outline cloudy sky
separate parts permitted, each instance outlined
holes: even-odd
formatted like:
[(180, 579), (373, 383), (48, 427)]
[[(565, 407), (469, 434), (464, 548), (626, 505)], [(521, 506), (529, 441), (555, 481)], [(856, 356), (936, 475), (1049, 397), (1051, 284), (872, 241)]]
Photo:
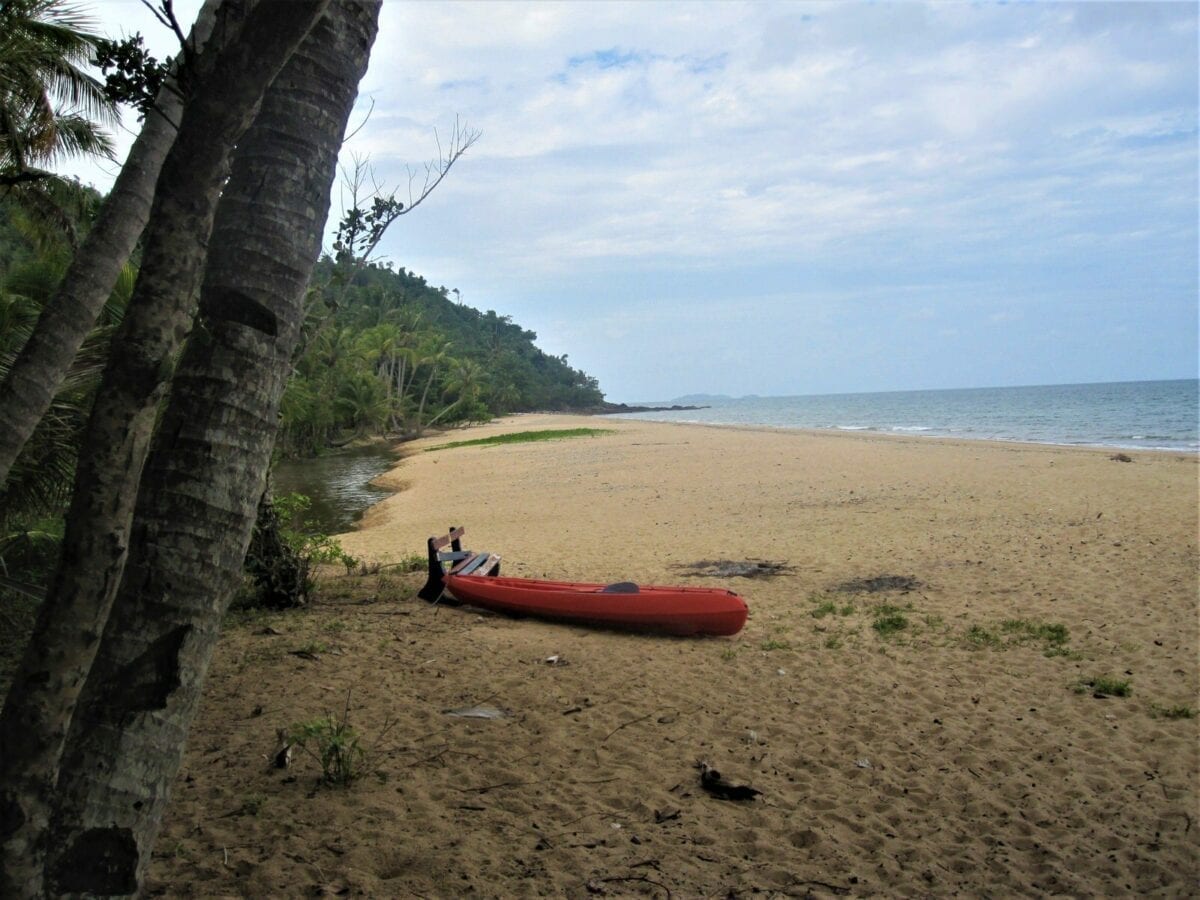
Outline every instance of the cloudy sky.
[[(427, 203), (396, 223), (381, 249), (389, 259), (539, 333), (539, 346), (596, 376), (611, 401), (666, 399), (694, 392), (773, 395), (1195, 377), (1197, 373), (1198, 213), (1197, 6), (1191, 3), (899, 4), (819, 3), (410, 3), (388, 0), (359, 106), (372, 112), (345, 152), (368, 155), (382, 181), (404, 187), (406, 165), (421, 168), (458, 119), (483, 135)], [(106, 33), (139, 30), (165, 50), (165, 36), (134, 2), (101, 0), (95, 10)], [(198, 0), (176, 0), (181, 19), (193, 15)], [(105, 188), (107, 175), (93, 171), (84, 177)]]

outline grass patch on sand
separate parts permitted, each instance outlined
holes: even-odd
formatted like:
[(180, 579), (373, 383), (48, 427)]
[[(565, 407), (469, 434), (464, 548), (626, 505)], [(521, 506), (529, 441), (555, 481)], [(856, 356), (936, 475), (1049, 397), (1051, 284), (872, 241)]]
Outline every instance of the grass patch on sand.
[(809, 599), (815, 604), (808, 614), (817, 619), (821, 619), (827, 616), (835, 615), (845, 617), (852, 615), (856, 611), (853, 603), (839, 603), (825, 595), (819, 594), (812, 594)]
[(1068, 629), (1062, 624), (1041, 623), (1025, 620), (1014, 619), (1002, 621), (1000, 628), (1004, 633), (1012, 636), (1018, 640), (1030, 640), (1041, 641), (1050, 646), (1061, 646), (1067, 642), (1069, 635)]
[(871, 627), (882, 637), (889, 637), (909, 627), (909, 622), (907, 617), (893, 607), (889, 607), (876, 610), (876, 615)]
[(819, 619), (837, 612), (838, 608), (836, 604), (828, 600), (819, 604), (810, 611), (810, 615), (814, 618)]
[(570, 429), (556, 429), (518, 432), (477, 439), (453, 442), (429, 448), (424, 452), (472, 446), (490, 446), (584, 437), (591, 437), (614, 433), (614, 429), (586, 428), (574, 428)]
[(1190, 719), (1196, 717), (1196, 710), (1190, 707), (1182, 705), (1174, 706), (1163, 706), (1153, 702), (1150, 707), (1150, 715), (1155, 718), (1176, 719)]
[(982, 648), (986, 647), (991, 648), (997, 648), (1002, 646), (1002, 641), (996, 633), (984, 627), (977, 625), (972, 625), (966, 632), (965, 639), (968, 644), (974, 647)]
[(1083, 658), (1081, 653), (1068, 648), (1069, 630), (1065, 625), (1020, 619), (1009, 619), (1001, 622), (997, 628), (973, 624), (963, 635), (963, 642), (972, 648), (1003, 650), (1030, 644), (1040, 644), (1044, 655), (1048, 657), (1064, 657), (1077, 660)]
[(1077, 693), (1086, 693), (1091, 692), (1094, 696), (1101, 697), (1113, 696), (1118, 697), (1129, 697), (1132, 693), (1132, 681), (1127, 679), (1119, 679), (1109, 676), (1095, 676), (1091, 678), (1082, 679), (1074, 685), (1073, 690)]

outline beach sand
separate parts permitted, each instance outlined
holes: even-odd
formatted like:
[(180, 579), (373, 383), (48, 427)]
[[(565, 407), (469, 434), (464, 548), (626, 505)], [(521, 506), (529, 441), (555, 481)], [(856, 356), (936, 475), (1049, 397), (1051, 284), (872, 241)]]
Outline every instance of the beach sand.
[[(414, 443), (384, 482), (400, 491), (373, 508), (342, 544), (357, 557), (391, 563), (423, 552), (425, 537), (465, 524), (468, 547), (502, 553), (505, 574), (553, 579), (725, 585), (747, 598), (751, 619), (736, 638), (684, 639), (616, 633), (428, 605), (414, 598), (420, 575), (330, 576), (312, 609), (239, 618), (223, 636), (151, 869), (152, 893), (174, 895), (449, 897), (603, 896), (1196, 895), (1200, 892), (1200, 719), (1166, 715), (1200, 707), (1196, 457), (1142, 452), (1122, 463), (1109, 451), (993, 443), (711, 427), (563, 416), (519, 416)], [(370, 750), (363, 777), (346, 789), (317, 785), (319, 765), (301, 752), (287, 772), (268, 768), (277, 729), (330, 712), (348, 718)], [(573, 440), (423, 451), (450, 441), (528, 429), (602, 427), (614, 433)], [(764, 578), (695, 578), (688, 564), (721, 559), (785, 562), (786, 573)], [(721, 801), (700, 790), (698, 760), (763, 793), (752, 802)], [(886, 574), (914, 580), (909, 590), (847, 591), (839, 587)], [(1104, 675), (1131, 683), (1131, 696), (1100, 696), (1082, 684)], [(508, 713), (500, 719), (452, 718), (445, 711), (482, 704)]]

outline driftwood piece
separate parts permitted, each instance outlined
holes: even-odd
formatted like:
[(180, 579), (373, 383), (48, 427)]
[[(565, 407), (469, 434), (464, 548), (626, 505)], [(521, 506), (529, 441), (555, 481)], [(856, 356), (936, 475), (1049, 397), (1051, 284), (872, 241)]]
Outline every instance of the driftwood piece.
[(701, 787), (712, 796), (718, 799), (736, 801), (751, 801), (762, 792), (748, 785), (733, 784), (725, 780), (720, 773), (706, 762), (701, 761), (697, 764), (700, 771)]

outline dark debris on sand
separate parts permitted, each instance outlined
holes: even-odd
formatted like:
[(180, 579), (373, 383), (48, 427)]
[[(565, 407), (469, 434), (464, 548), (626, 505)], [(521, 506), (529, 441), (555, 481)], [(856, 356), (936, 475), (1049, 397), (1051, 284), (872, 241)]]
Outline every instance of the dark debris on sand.
[(790, 573), (794, 570), (785, 562), (751, 559), (738, 561), (725, 559), (701, 560), (696, 562), (676, 565), (677, 569), (689, 570), (688, 575), (692, 577), (714, 577), (721, 578), (736, 577), (755, 578), (776, 576)]

